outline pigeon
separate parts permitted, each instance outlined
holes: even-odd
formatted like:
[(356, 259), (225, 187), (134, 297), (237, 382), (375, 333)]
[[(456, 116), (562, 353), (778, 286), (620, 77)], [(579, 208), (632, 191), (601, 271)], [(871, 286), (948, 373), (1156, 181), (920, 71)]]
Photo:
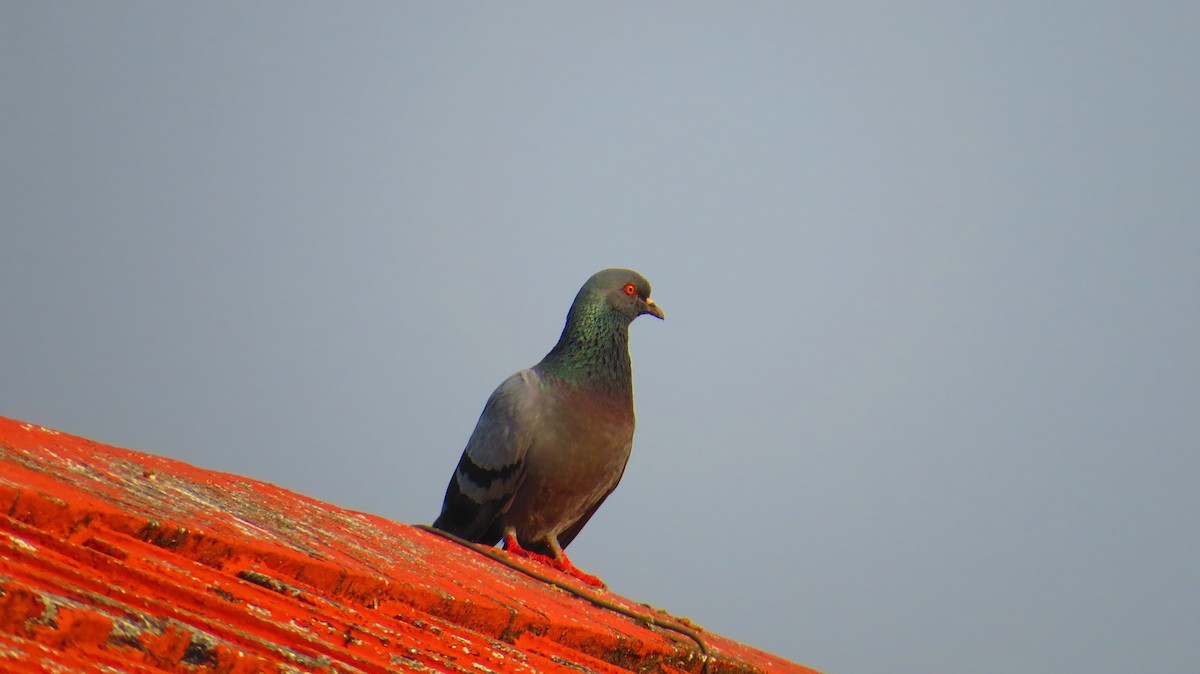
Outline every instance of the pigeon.
[(446, 490), (441, 513), (432, 526), (477, 544), (494, 545), (502, 539), (507, 552), (548, 564), (594, 586), (603, 587), (599, 579), (579, 571), (563, 552), (621, 480), (630, 453), (635, 426), (628, 335), (630, 323), (644, 313), (663, 319), (664, 311), (650, 298), (651, 286), (641, 274), (629, 269), (605, 269), (591, 276), (575, 296), (558, 342), (540, 362), (507, 378), (489, 397)]

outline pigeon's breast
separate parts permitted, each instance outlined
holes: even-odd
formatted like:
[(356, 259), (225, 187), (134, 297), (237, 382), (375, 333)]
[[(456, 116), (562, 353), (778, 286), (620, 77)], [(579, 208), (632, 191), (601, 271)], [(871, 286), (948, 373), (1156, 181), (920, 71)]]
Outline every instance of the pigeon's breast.
[(515, 526), (523, 539), (536, 540), (551, 533), (557, 534), (567, 529), (617, 485), (630, 454), (634, 429), (634, 416), (631, 402), (627, 399), (588, 392), (559, 390), (554, 397), (556, 403), (543, 410), (538, 438), (529, 449), (525, 478), (507, 513), (506, 521)]

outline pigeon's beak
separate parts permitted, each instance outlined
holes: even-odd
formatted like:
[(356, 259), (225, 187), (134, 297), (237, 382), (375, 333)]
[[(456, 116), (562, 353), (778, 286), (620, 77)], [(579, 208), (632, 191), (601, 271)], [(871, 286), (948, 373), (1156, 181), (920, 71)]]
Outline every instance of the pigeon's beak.
[(647, 298), (645, 301), (646, 306), (645, 313), (648, 313), (660, 319), (666, 319), (663, 310), (651, 299)]

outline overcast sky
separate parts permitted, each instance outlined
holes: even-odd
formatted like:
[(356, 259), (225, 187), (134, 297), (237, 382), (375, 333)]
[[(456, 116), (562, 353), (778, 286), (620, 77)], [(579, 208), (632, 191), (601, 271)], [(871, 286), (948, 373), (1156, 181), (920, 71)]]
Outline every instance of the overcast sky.
[(485, 399), (504, 376), (538, 361), (557, 339), (571, 298), (593, 271), (630, 266), (649, 277), (667, 320), (639, 319), (631, 331), (639, 426), (625, 480), (571, 547), (572, 560), (622, 594), (667, 609), (723, 634), (834, 674), (1198, 671), (1200, 651), (1200, 2), (801, 3), (0, 3), (0, 414), (280, 485), (342, 506), (408, 522), (430, 522)]

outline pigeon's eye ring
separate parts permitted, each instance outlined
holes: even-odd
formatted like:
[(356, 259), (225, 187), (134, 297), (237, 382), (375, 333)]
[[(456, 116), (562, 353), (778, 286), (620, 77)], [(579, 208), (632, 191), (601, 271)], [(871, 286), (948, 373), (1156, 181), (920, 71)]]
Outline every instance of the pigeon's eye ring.
[(624, 293), (628, 296), (634, 296), (637, 291), (636, 286), (632, 283), (627, 283), (623, 289)]

